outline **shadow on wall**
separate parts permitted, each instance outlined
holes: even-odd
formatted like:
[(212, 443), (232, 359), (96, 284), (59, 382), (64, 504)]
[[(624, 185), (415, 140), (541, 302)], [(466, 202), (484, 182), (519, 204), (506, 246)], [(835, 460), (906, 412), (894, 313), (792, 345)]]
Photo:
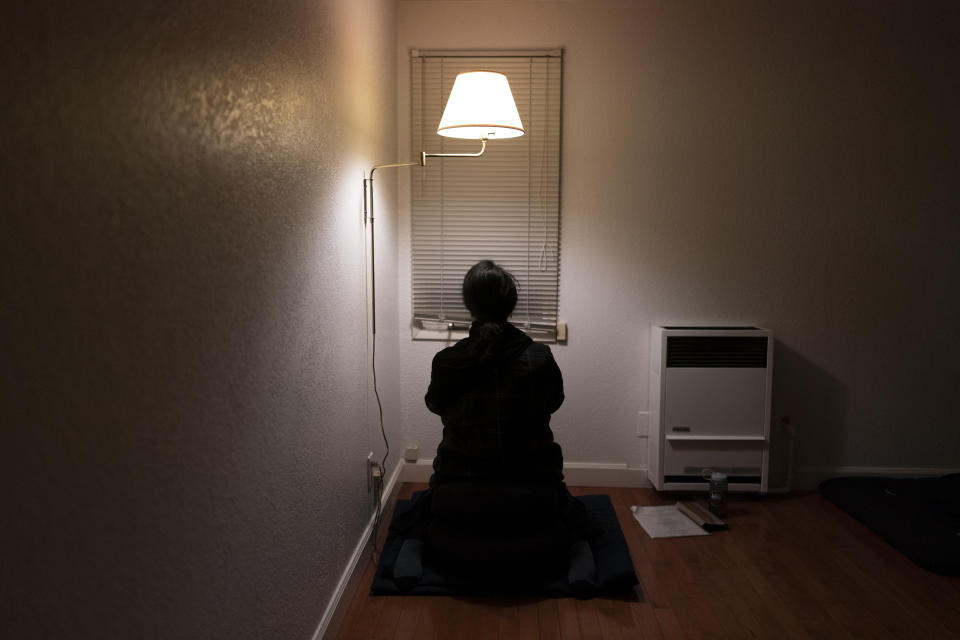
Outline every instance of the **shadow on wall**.
[(772, 400), (772, 421), (777, 427), (785, 417), (793, 425), (795, 432), (793, 459), (794, 472), (816, 467), (838, 466), (844, 458), (843, 443), (844, 418), (847, 402), (847, 390), (839, 380), (795, 350), (776, 339), (774, 359), (774, 376)]

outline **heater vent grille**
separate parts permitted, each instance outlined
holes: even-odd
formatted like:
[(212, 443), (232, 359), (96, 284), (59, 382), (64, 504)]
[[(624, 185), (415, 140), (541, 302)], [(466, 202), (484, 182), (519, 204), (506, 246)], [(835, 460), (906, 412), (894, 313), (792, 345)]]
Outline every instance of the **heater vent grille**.
[(764, 336), (667, 336), (667, 367), (765, 368), (767, 363), (768, 338)]
[[(666, 475), (663, 479), (665, 483), (684, 484), (704, 484), (710, 482), (699, 475)], [(759, 485), (761, 481), (761, 476), (757, 475), (728, 475), (728, 484)]]

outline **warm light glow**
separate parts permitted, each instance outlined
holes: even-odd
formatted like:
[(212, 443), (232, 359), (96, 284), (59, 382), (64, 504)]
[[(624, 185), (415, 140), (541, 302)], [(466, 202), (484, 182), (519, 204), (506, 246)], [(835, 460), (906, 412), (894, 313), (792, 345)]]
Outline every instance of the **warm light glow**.
[(471, 71), (458, 74), (456, 78), (437, 131), (440, 136), (467, 139), (486, 139), (511, 138), (524, 135), (524, 130), (506, 76), (498, 72), (484, 71)]

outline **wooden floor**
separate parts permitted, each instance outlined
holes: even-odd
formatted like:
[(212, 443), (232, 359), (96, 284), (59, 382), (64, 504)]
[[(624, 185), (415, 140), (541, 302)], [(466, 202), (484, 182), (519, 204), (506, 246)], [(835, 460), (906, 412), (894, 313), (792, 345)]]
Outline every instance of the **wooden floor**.
[[(730, 530), (703, 537), (651, 540), (630, 515), (629, 506), (667, 504), (673, 502), (649, 489), (571, 488), (573, 495), (600, 493), (610, 494), (629, 545), (640, 584), (639, 596), (588, 600), (537, 598), (420, 597), (372, 596), (368, 594), (374, 568), (370, 563), (342, 624), (339, 638), (493, 639), (556, 638), (568, 639), (687, 638), (854, 638), (923, 639), (960, 638), (960, 579), (936, 575), (921, 569), (817, 493), (735, 499), (727, 507)], [(426, 485), (404, 484), (398, 496), (405, 498)]]

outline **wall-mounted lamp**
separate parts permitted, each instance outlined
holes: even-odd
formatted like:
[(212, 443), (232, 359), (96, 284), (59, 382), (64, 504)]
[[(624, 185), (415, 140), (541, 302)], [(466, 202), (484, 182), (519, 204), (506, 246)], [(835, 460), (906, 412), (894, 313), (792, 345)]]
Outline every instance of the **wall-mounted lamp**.
[[(419, 161), (375, 165), (363, 182), (364, 198), (364, 223), (370, 225), (371, 311), (371, 323), (373, 338), (373, 352), (371, 363), (373, 374), (373, 387), (380, 413), (380, 426), (386, 449), (380, 468), (382, 474), (390, 449), (383, 423), (383, 411), (377, 387), (375, 363), (376, 353), (376, 312), (374, 206), (373, 176), (377, 169), (420, 165), (425, 167), (427, 158), (460, 157), (479, 157), (485, 152), (487, 139), (519, 137), (525, 133), (506, 76), (498, 72), (486, 71), (470, 71), (459, 74), (455, 80), (437, 131), (438, 135), (455, 138), (480, 140), (481, 144), (479, 152), (471, 154), (433, 154), (421, 152)], [(380, 512), (379, 501), (375, 523), (379, 524)]]
[(373, 177), (377, 169), (420, 165), (425, 167), (427, 158), (462, 157), (479, 157), (484, 153), (488, 139), (505, 139), (524, 135), (524, 130), (506, 75), (491, 71), (467, 71), (459, 74), (456, 78), (437, 130), (438, 135), (454, 138), (479, 140), (481, 144), (480, 152), (463, 154), (445, 153), (436, 154), (421, 152), (419, 161), (375, 165), (363, 182), (364, 194), (364, 222), (370, 224), (371, 300), (371, 318), (372, 334), (376, 334), (375, 307), (375, 262), (373, 222), (374, 212)]
[[(386, 449), (380, 468), (382, 475), (390, 449), (383, 421), (383, 411), (378, 391), (375, 365), (376, 353), (376, 313), (374, 210), (373, 176), (377, 169), (420, 165), (425, 167), (427, 158), (460, 157), (479, 157), (484, 153), (487, 140), (493, 138), (510, 138), (524, 135), (524, 130), (506, 76), (500, 73), (488, 71), (472, 71), (459, 74), (456, 78), (436, 133), (442, 136), (465, 139), (475, 139), (481, 142), (480, 152), (472, 154), (432, 154), (421, 152), (419, 161), (375, 165), (363, 182), (364, 196), (364, 222), (370, 224), (371, 312), (371, 323), (373, 338), (373, 351), (371, 362), (373, 377), (373, 388), (379, 409), (380, 425)], [(380, 519), (380, 502), (378, 498), (375, 531)]]
[(455, 80), (452, 90), (437, 130), (438, 135), (463, 139), (512, 138), (522, 136), (524, 131), (506, 76), (500, 73), (488, 71), (472, 71), (459, 74)]

